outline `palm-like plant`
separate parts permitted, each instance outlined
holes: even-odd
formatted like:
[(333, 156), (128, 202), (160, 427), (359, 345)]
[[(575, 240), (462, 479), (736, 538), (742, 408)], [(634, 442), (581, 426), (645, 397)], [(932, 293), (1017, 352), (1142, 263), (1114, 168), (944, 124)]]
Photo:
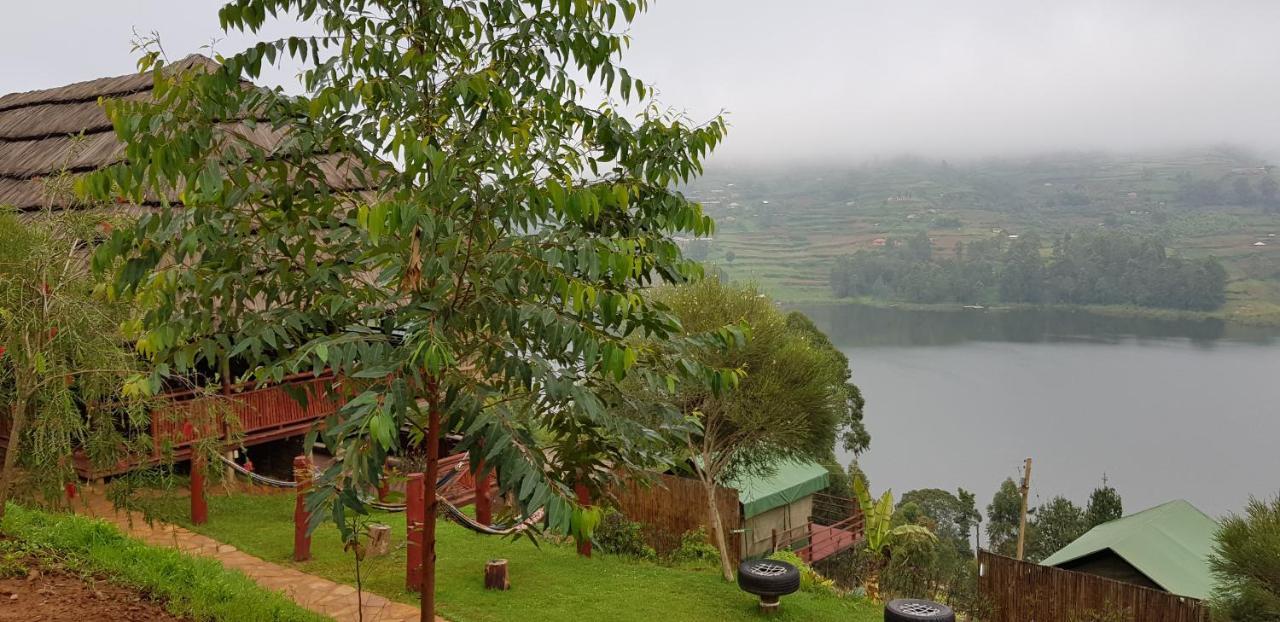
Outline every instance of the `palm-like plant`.
[(895, 504), (891, 490), (887, 490), (877, 499), (872, 496), (863, 477), (854, 477), (853, 484), (855, 496), (863, 515), (865, 550), (873, 556), (865, 585), (868, 597), (875, 599), (878, 595), (879, 579), (880, 571), (885, 567), (894, 547), (911, 541), (922, 540), (936, 541), (936, 536), (924, 526), (911, 524), (894, 526), (892, 522)]

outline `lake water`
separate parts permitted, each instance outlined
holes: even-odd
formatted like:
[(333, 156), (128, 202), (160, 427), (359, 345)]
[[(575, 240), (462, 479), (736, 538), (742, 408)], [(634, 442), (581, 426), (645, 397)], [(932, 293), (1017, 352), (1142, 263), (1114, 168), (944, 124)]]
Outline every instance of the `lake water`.
[(1249, 495), (1272, 496), (1280, 489), (1280, 331), (1230, 325), (1215, 321), (1174, 321), (1104, 317), (1081, 312), (1019, 311), (915, 312), (848, 305), (803, 308), (850, 358), (854, 379), (866, 395), (866, 423), (872, 436), (871, 448), (859, 459), (876, 492), (890, 486), (897, 494), (919, 487), (966, 488), (976, 493), (983, 510), (1004, 477), (1020, 478), (1022, 459), (1033, 457), (1032, 504), (1063, 494), (1082, 505), (1104, 474), (1122, 495), (1126, 513), (1182, 497), (1214, 516), (1241, 509)]

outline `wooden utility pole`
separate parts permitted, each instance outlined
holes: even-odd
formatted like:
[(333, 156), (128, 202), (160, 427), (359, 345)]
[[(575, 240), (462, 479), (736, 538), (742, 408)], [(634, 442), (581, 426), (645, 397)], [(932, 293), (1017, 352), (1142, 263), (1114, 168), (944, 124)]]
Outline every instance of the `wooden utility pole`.
[(1023, 560), (1028, 508), (1029, 486), (1031, 474), (1032, 460), (1029, 456), (1024, 463), (1024, 475), (1020, 488), (1021, 498), (1020, 521), (1017, 545), (1017, 560)]

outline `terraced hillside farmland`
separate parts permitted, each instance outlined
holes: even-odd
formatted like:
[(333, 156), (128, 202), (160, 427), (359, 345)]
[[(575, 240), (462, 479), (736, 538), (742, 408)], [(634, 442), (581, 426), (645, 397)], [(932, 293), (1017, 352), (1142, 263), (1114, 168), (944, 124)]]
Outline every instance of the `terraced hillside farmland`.
[(927, 230), (937, 257), (953, 253), (957, 242), (1038, 233), (1046, 242), (1064, 233), (1107, 228), (1160, 237), (1171, 252), (1188, 257), (1217, 256), (1230, 272), (1229, 300), (1220, 315), (1256, 321), (1280, 319), (1280, 173), (1260, 157), (1226, 148), (1177, 154), (1137, 155), (1076, 154), (958, 164), (905, 158), (853, 167), (800, 167), (769, 169), (723, 168), (710, 171), (687, 190), (718, 222), (717, 234), (695, 252), (735, 278), (755, 280), (777, 299), (791, 302), (833, 300), (828, 280), (833, 260), (861, 249), (872, 249)]

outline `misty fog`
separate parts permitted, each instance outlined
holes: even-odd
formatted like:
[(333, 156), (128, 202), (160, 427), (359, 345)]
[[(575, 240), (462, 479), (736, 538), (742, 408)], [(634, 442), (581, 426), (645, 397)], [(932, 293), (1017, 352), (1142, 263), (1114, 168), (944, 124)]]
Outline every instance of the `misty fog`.
[[(1272, 153), (1280, 130), (1280, 85), (1273, 78), (1280, 61), (1280, 3), (1259, 0), (1224, 2), (1165, 0), (1046, 2), (996, 0), (887, 2), (864, 0), (659, 0), (633, 26), (634, 44), (625, 61), (634, 74), (658, 86), (663, 102), (685, 110), (696, 120), (727, 110), (733, 128), (715, 162), (853, 160), (909, 153), (930, 157), (960, 158), (1076, 149), (1145, 150), (1232, 143)], [(133, 68), (132, 31), (160, 31), (169, 57), (179, 58), (222, 36), (216, 25), (217, 0), (189, 0), (178, 5), (160, 0), (54, 0), (9, 7), (0, 49), (5, 58), (28, 60), (0, 67), (0, 92), (13, 92), (126, 72)], [(288, 69), (270, 75), (276, 83), (294, 86)], [(232, 52), (243, 39), (222, 40), (215, 49)], [(276, 25), (266, 36), (297, 30)]]

